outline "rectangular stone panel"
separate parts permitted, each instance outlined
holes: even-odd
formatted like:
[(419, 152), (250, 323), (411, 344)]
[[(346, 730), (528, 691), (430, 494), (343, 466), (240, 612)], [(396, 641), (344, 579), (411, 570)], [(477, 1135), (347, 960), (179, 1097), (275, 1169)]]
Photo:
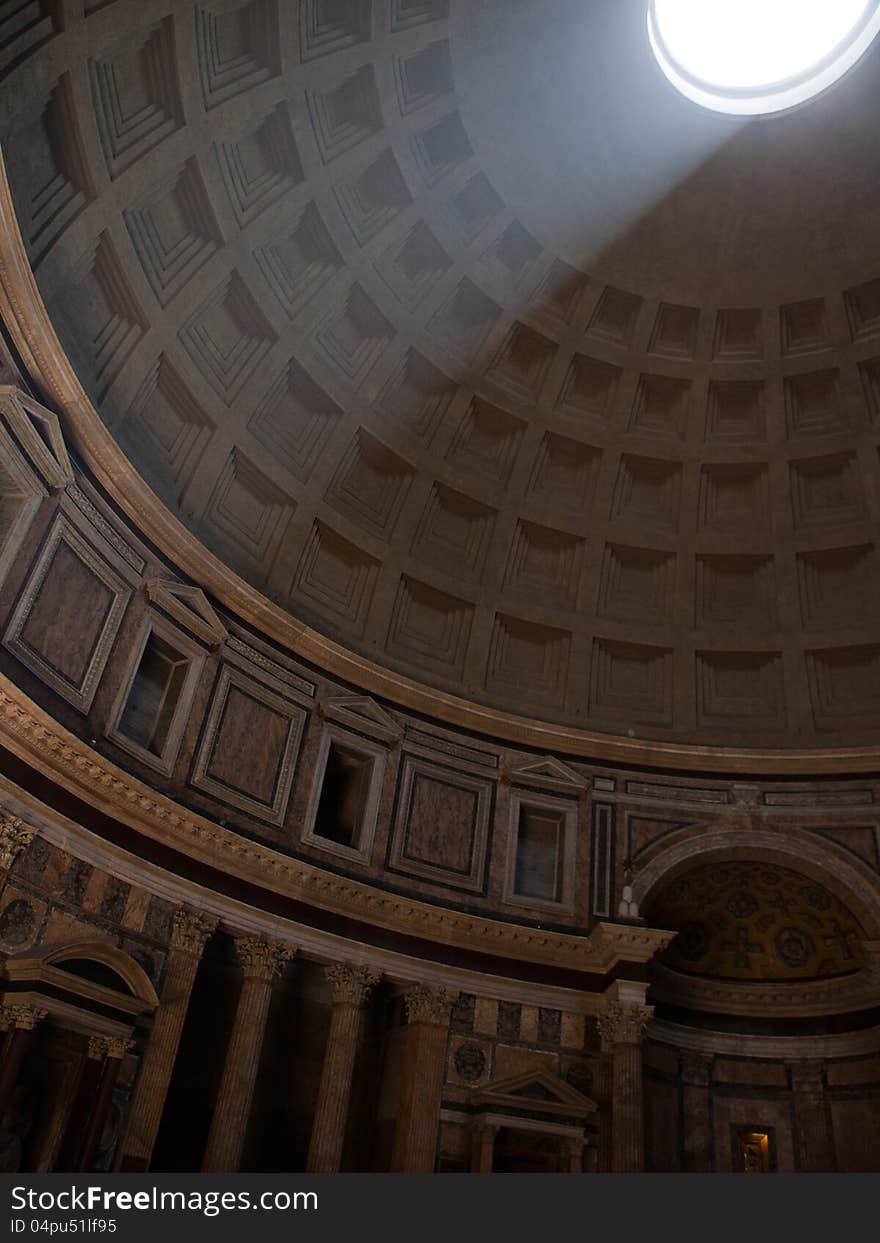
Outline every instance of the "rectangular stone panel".
[[(3, 641), (5, 646), (45, 683), (83, 712), (88, 711), (131, 593), (131, 587), (113, 565), (64, 514), (57, 515), (14, 609)], [(75, 622), (71, 621), (70, 601), (76, 601)]]
[(407, 755), (402, 764), (395, 819), (389, 856), (389, 866), (394, 870), (467, 891), (480, 892), (484, 887), (488, 839), (493, 801), (493, 783)]
[(192, 785), (273, 824), (281, 824), (285, 816), (306, 715), (300, 708), (242, 672), (227, 665), (222, 670), (214, 695), (194, 767)]

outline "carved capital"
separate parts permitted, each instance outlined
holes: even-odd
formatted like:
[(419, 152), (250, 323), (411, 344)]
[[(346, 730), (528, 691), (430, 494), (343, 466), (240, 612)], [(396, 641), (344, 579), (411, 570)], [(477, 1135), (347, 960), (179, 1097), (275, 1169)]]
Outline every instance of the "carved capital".
[(611, 1002), (603, 1015), (599, 1016), (598, 1023), (602, 1041), (603, 1050), (610, 1051), (618, 1044), (639, 1044), (654, 1013), (654, 1007), (639, 1005), (628, 1005), (617, 1002)]
[(379, 983), (382, 975), (363, 966), (356, 966), (340, 963), (334, 963), (327, 966), (325, 973), (329, 984), (334, 1005), (344, 1005), (360, 1007), (365, 1004), (372, 988)]
[(287, 961), (294, 958), (297, 952), (295, 947), (257, 937), (246, 936), (235, 938), (235, 947), (245, 977), (271, 983), (281, 971)]
[(422, 1023), (437, 1026), (445, 1026), (449, 1024), (452, 1008), (459, 994), (440, 988), (434, 988), (424, 985), (416, 985), (404, 993), (407, 1018), (410, 1024)]
[(30, 845), (36, 835), (36, 830), (23, 822), (19, 817), (5, 813), (0, 816), (0, 871), (7, 871), (11, 868), (19, 854)]
[(121, 1060), (134, 1045), (135, 1041), (123, 1037), (101, 1036), (94, 1036), (89, 1038), (88, 1047), (88, 1059), (102, 1061), (106, 1059), (114, 1059)]
[(47, 1017), (48, 1011), (42, 1008), (26, 1004), (9, 1003), (2, 1007), (2, 1022), (4, 1029), (13, 1028), (23, 1030), (34, 1030), (38, 1024)]
[(208, 940), (218, 925), (218, 918), (201, 911), (186, 907), (180, 907), (174, 910), (172, 919), (171, 946), (195, 957), (201, 957)]

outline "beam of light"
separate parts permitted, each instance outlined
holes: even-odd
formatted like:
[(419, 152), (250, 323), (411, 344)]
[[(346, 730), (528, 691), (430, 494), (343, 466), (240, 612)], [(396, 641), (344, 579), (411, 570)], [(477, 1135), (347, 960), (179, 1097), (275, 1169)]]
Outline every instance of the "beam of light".
[(682, 93), (709, 109), (743, 115), (756, 115), (789, 109), (827, 89), (857, 62), (880, 32), (880, 0), (652, 0), (647, 21), (653, 50), (665, 74)]

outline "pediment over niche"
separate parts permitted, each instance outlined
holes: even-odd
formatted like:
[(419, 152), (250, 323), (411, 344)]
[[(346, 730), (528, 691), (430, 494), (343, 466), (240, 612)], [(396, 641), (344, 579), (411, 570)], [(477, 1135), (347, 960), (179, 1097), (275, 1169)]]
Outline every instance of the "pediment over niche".
[(530, 1070), (517, 1076), (488, 1084), (473, 1090), (471, 1097), (472, 1103), (478, 1112), (497, 1110), (550, 1113), (566, 1119), (582, 1119), (597, 1111), (596, 1103), (556, 1076), (542, 1070)]
[(4, 385), (0, 387), (0, 412), (6, 425), (39, 477), (49, 489), (61, 490), (75, 480), (59, 421), (55, 415), (14, 386)]
[(551, 756), (547, 756), (542, 759), (517, 767), (511, 771), (510, 777), (512, 784), (538, 785), (544, 788), (578, 793), (586, 787), (586, 780), (573, 769)]
[(398, 739), (402, 732), (400, 725), (371, 697), (346, 696), (332, 698), (324, 702), (322, 709), (325, 718), (375, 738), (388, 742)]
[(165, 579), (155, 578), (147, 581), (145, 588), (148, 598), (187, 631), (209, 647), (216, 648), (229, 636), (226, 628), (202, 591), (195, 587)]

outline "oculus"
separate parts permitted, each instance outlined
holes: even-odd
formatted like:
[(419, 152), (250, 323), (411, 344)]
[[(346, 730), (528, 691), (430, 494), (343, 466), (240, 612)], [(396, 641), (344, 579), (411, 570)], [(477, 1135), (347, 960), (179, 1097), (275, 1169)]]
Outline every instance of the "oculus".
[(665, 75), (682, 94), (706, 108), (730, 114), (754, 116), (789, 110), (827, 90), (855, 65), (880, 33), (880, 0), (650, 0), (647, 25), (653, 51)]

